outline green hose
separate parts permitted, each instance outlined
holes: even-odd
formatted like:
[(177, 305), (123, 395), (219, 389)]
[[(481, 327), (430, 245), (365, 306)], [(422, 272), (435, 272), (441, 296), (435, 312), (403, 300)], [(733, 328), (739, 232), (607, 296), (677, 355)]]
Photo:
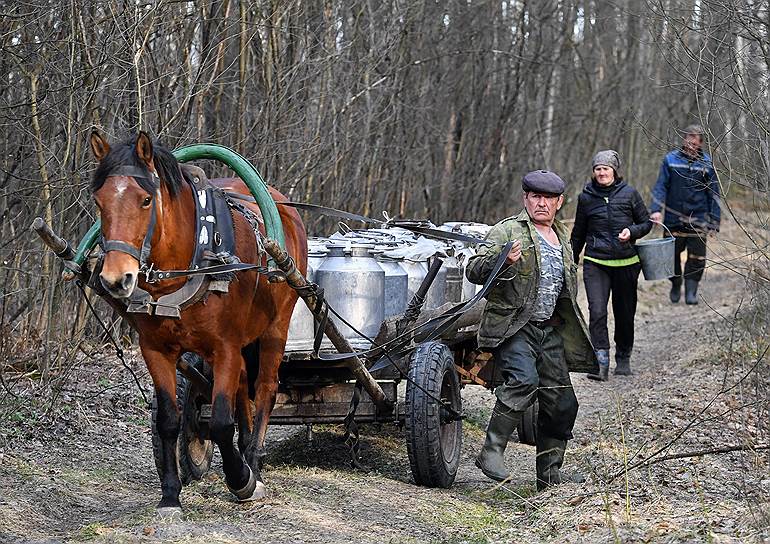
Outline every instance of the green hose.
[[(255, 167), (238, 153), (226, 147), (216, 144), (194, 144), (173, 150), (174, 157), (180, 162), (186, 162), (202, 159), (211, 159), (219, 161), (232, 169), (245, 183), (256, 200), (265, 222), (267, 236), (279, 243), (282, 249), (286, 249), (282, 224), (277, 207), (270, 194), (267, 185)], [(91, 227), (78, 245), (75, 256), (72, 261), (76, 266), (81, 266), (87, 254), (96, 245), (101, 229), (101, 223), (98, 219)]]
[(264, 218), (267, 236), (280, 244), (281, 248), (285, 249), (284, 233), (278, 210), (268, 190), (267, 185), (255, 167), (238, 153), (226, 147), (215, 144), (195, 144), (175, 149), (173, 153), (179, 162), (185, 162), (201, 159), (213, 159), (223, 163), (232, 169), (244, 182), (250, 190), (256, 201)]

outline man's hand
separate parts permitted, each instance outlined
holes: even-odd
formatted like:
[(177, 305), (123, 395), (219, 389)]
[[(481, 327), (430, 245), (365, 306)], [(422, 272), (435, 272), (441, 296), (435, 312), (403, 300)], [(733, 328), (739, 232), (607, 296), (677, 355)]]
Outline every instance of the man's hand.
[(506, 264), (511, 265), (518, 261), (521, 257), (521, 240), (515, 240), (506, 258)]
[(631, 237), (631, 233), (629, 229), (630, 228), (624, 228), (620, 233), (617, 238), (622, 242), (627, 242), (629, 241)]
[(662, 216), (661, 212), (655, 212), (651, 214), (650, 215), (650, 220), (655, 223), (661, 223), (662, 221)]

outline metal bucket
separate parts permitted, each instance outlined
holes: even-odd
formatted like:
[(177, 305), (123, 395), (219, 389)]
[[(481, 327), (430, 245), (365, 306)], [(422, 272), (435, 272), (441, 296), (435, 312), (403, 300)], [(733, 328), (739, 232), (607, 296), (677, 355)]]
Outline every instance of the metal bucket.
[(675, 238), (672, 236), (657, 239), (643, 240), (636, 241), (636, 247), (641, 263), (645, 281), (667, 279), (674, 276), (675, 242)]

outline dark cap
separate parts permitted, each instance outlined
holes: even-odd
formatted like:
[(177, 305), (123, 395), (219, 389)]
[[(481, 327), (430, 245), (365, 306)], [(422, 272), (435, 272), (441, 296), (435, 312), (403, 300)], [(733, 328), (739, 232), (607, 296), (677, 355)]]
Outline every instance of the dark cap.
[(538, 170), (527, 173), (522, 180), (522, 189), (525, 191), (559, 195), (563, 194), (565, 190), (565, 182), (555, 173), (545, 170)]

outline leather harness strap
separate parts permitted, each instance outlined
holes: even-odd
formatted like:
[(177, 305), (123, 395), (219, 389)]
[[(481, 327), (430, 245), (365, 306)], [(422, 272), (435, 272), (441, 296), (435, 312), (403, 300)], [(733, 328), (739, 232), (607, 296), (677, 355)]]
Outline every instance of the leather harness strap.
[[(149, 225), (140, 249), (122, 240), (100, 240), (99, 244), (103, 252), (118, 251), (128, 254), (139, 261), (139, 269), (148, 284), (185, 277), (189, 279), (180, 289), (154, 300), (146, 290), (136, 287), (131, 297), (125, 301), (128, 313), (144, 313), (177, 318), (181, 316), (181, 310), (201, 300), (208, 291), (227, 292), (229, 279), (212, 281), (212, 277), (225, 275), (236, 272), (256, 269), (258, 273), (267, 275), (271, 273), (265, 266), (240, 262), (236, 256), (229, 252), (234, 250), (234, 232), (229, 210), (236, 209), (244, 215), (254, 229), (258, 245), (262, 254), (258, 219), (251, 211), (229, 199), (232, 195), (243, 200), (255, 201), (247, 197), (226, 192), (210, 184), (200, 168), (184, 164), (189, 176), (183, 176), (191, 186), (196, 209), (196, 246), (190, 268), (186, 270), (155, 270), (151, 262), (148, 266), (152, 239), (157, 223), (157, 193), (160, 181), (154, 173), (136, 166), (119, 166), (112, 169), (106, 176), (122, 176), (149, 179), (156, 189), (152, 197), (152, 206)], [(216, 208), (215, 197), (225, 203), (223, 208)], [(197, 263), (215, 262), (207, 267)], [(92, 277), (91, 286), (96, 287), (97, 282)], [(220, 236), (221, 227), (227, 231)], [(214, 253), (214, 248), (222, 251)]]
[[(141, 248), (137, 248), (121, 240), (107, 240), (101, 239), (99, 244), (105, 253), (112, 251), (119, 251), (127, 254), (133, 257), (139, 261), (140, 271), (145, 266), (151, 250), (151, 243), (157, 222), (157, 203), (156, 194), (152, 194), (152, 205), (150, 219), (147, 231), (143, 240)], [(128, 166), (124, 165), (115, 167), (107, 174), (107, 177), (120, 176), (148, 179), (155, 188), (156, 193), (159, 187), (159, 180), (155, 174), (146, 169), (134, 166)]]

